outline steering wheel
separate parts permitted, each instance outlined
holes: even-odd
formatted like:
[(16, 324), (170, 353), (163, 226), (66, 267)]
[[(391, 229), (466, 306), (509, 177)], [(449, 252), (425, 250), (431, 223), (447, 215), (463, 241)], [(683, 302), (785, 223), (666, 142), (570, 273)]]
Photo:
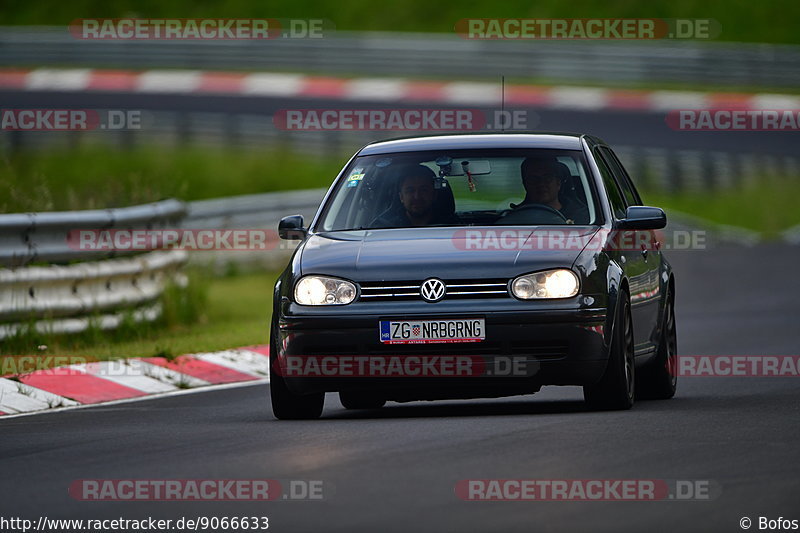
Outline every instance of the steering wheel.
[[(559, 224), (563, 224), (567, 223), (567, 218), (559, 211), (545, 204), (531, 203), (519, 206), (503, 215), (495, 224), (524, 223), (529, 223), (529, 217), (523, 216), (528, 212), (537, 210), (543, 212), (548, 220), (539, 223), (548, 223), (550, 219), (555, 219)], [(521, 218), (524, 220), (515, 220)]]

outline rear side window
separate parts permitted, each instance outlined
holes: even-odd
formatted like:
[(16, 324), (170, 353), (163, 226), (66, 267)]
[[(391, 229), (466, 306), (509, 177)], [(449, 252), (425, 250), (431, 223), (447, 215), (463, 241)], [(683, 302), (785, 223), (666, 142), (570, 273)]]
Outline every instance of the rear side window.
[(615, 217), (619, 219), (625, 218), (626, 208), (620, 189), (610, 169), (603, 158), (596, 150), (595, 153), (595, 158), (603, 180), (609, 199), (612, 211)]
[(616, 178), (628, 206), (635, 205), (642, 205), (640, 198), (631, 181), (629, 176), (619, 160), (610, 148), (601, 146), (600, 150)]

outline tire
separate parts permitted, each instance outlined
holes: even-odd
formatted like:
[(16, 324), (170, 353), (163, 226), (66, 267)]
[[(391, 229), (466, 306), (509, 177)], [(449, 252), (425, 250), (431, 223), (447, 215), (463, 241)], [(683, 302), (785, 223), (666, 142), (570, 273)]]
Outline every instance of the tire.
[(379, 398), (362, 393), (347, 391), (341, 391), (339, 394), (340, 401), (344, 408), (351, 410), (368, 409), (377, 409), (382, 407), (386, 404), (386, 399)]
[(663, 320), (661, 336), (659, 342), (656, 358), (644, 368), (640, 369), (636, 384), (637, 388), (636, 397), (649, 400), (670, 399), (675, 395), (677, 384), (677, 339), (674, 309), (674, 298), (671, 292), (667, 295)]
[(301, 395), (292, 393), (288, 388), (284, 379), (277, 369), (277, 360), (273, 355), (278, 353), (274, 342), (270, 342), (270, 392), (273, 415), (280, 420), (290, 420), (313, 419), (319, 418), (323, 410), (325, 393), (323, 392)]
[(635, 378), (633, 329), (629, 298), (626, 292), (621, 292), (617, 310), (617, 316), (613, 327), (612, 338), (607, 367), (602, 377), (598, 383), (583, 387), (584, 397), (586, 403), (589, 408), (595, 410), (627, 410), (633, 406), (635, 393)]

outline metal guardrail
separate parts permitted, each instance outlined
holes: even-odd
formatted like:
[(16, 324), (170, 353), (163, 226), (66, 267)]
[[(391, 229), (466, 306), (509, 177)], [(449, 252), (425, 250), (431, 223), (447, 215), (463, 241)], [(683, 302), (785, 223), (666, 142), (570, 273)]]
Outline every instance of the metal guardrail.
[[(187, 211), (186, 205), (175, 199), (156, 203), (116, 209), (0, 215), (0, 266), (9, 268), (0, 268), (0, 339), (33, 326), (38, 332), (69, 333), (85, 330), (93, 324), (102, 329), (115, 328), (129, 317), (136, 321), (157, 319), (161, 312), (158, 300), (168, 282), (185, 283), (185, 278), (179, 271), (189, 255), (183, 250), (158, 251), (124, 258), (113, 258), (135, 252), (124, 253), (81, 249), (80, 242), (76, 240), (74, 230), (158, 229), (177, 226)], [(37, 263), (50, 263), (40, 267)]]
[[(299, 213), (311, 219), (325, 193), (324, 188), (224, 198), (185, 203), (175, 200), (118, 209), (0, 215), (0, 264), (9, 268), (0, 268), (0, 340), (31, 326), (41, 333), (72, 333), (82, 331), (93, 325), (102, 329), (115, 328), (126, 320), (153, 321), (161, 315), (159, 299), (167, 283), (186, 284), (186, 278), (179, 270), (191, 257), (197, 263), (213, 262), (222, 266), (232, 263), (251, 264), (276, 268), (290, 254), (296, 243), (283, 242), (272, 251), (220, 251), (216, 252), (173, 250), (155, 251), (128, 257), (113, 257), (132, 253), (84, 250), (70, 243), (70, 230), (162, 229), (228, 229), (243, 228), (276, 230), (278, 222), (283, 215)], [(74, 264), (29, 265), (41, 262)]]
[(281, 217), (291, 214), (302, 214), (308, 222), (314, 214), (327, 189), (314, 189), (239, 196), (189, 202), (187, 216), (182, 222), (183, 227), (189, 229), (221, 228), (225, 229), (236, 228), (267, 228), (276, 230)]
[(435, 76), (465, 79), (496, 79), (502, 75), (512, 78), (534, 78), (550, 82), (616, 82), (622, 84), (634, 82), (659, 83), (670, 82), (749, 86), (794, 87), (800, 85), (800, 47), (792, 45), (729, 43), (709, 41), (661, 41), (467, 40), (452, 34), (377, 32), (336, 32), (322, 39), (296, 39), (209, 41), (166, 40), (154, 41), (86, 41), (73, 38), (65, 27), (1, 27), (0, 32), (0, 65), (34, 65), (143, 68), (163, 67), (172, 68), (274, 70), (374, 76)]
[(84, 261), (113, 257), (121, 253), (99, 251), (81, 250), (76, 242), (69, 237), (72, 230), (96, 230), (142, 228), (155, 229), (166, 227), (174, 227), (186, 214), (186, 205), (178, 200), (166, 200), (161, 202), (125, 208), (63, 212), (48, 212), (0, 215), (0, 266), (16, 267), (38, 262), (55, 263), (66, 263), (74, 261)]
[(113, 329), (129, 318), (135, 321), (153, 321), (161, 315), (161, 307), (158, 300), (168, 283), (186, 284), (186, 278), (178, 271), (187, 259), (187, 252), (180, 250), (152, 252), (130, 258), (88, 262), (65, 266), (61, 265), (26, 267), (15, 269), (0, 269), (0, 339), (16, 334), (22, 329), (33, 327), (40, 333), (76, 333), (95, 325), (102, 329)]
[(277, 225), (282, 217), (294, 214), (301, 214), (308, 224), (314, 215), (327, 189), (311, 189), (238, 196), (218, 199), (190, 202), (187, 215), (181, 226), (186, 229), (263, 229), (275, 232), (275, 248), (267, 252), (242, 250), (228, 251), (200, 251), (190, 254), (190, 262), (209, 266), (219, 272), (225, 272), (235, 265), (237, 269), (265, 269), (272, 270), (283, 268), (298, 242), (277, 240)]
[(82, 263), (66, 266), (56, 265), (31, 267), (13, 270), (9, 269), (0, 270), (0, 285), (3, 289), (3, 298), (0, 302), (0, 319), (22, 319), (32, 316), (43, 316), (56, 317), (71, 316), (135, 306), (144, 302), (152, 302), (160, 295), (166, 277), (187, 260), (187, 252), (179, 250), (151, 252), (132, 258)]

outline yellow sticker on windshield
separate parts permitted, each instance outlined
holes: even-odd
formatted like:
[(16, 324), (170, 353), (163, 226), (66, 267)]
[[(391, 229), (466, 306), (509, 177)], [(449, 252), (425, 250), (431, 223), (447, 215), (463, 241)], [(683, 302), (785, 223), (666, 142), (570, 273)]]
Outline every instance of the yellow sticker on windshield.
[(353, 170), (348, 178), (348, 181), (357, 181), (361, 180), (364, 176), (364, 169), (360, 167), (358, 167)]
[(365, 174), (364, 169), (359, 167), (353, 170), (349, 176), (347, 180), (347, 187), (354, 187), (358, 185), (358, 184), (363, 178)]

